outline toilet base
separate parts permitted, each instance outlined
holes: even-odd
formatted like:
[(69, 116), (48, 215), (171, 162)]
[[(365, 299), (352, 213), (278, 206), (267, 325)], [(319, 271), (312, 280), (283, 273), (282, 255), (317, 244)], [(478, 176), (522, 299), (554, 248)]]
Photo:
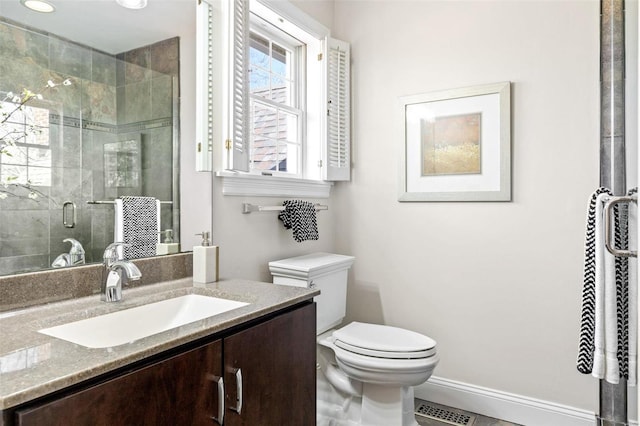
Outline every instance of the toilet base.
[(361, 424), (369, 426), (388, 426), (392, 425), (405, 426), (418, 426), (414, 412), (414, 394), (413, 387), (392, 387), (368, 383), (364, 383), (363, 388), (362, 407)]
[(371, 384), (363, 384), (363, 397), (348, 395), (338, 391), (331, 385), (319, 368), (317, 376), (317, 426), (419, 426), (415, 419), (414, 406), (414, 396), (413, 387), (389, 387)]

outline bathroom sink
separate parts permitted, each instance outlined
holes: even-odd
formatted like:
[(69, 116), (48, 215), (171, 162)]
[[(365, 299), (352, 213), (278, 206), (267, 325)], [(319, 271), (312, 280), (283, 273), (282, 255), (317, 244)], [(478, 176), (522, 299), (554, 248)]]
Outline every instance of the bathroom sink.
[(117, 346), (216, 315), (247, 305), (247, 303), (200, 295), (191, 294), (144, 305), (53, 327), (38, 330), (42, 333), (90, 348), (104, 348)]

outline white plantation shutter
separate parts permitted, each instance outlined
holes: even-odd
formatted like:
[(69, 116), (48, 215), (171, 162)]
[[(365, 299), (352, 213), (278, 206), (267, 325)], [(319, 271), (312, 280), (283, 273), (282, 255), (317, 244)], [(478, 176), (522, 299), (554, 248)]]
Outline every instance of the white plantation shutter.
[(248, 52), (249, 30), (249, 0), (233, 0), (233, 6), (230, 19), (231, 33), (230, 60), (231, 70), (229, 102), (229, 121), (228, 140), (226, 148), (228, 155), (227, 168), (238, 171), (249, 171), (249, 137), (248, 126), (249, 104), (249, 88), (248, 73), (249, 61)]
[(344, 181), (350, 179), (350, 45), (345, 42), (327, 37), (326, 44), (327, 70), (326, 74), (327, 78), (326, 86), (327, 90), (327, 138), (325, 150), (326, 156), (325, 180), (332, 181)]
[(206, 89), (196, 91), (196, 129), (197, 134), (196, 145), (196, 171), (212, 171), (212, 157), (214, 122), (213, 115), (214, 80), (213, 76), (214, 58), (214, 26), (219, 23), (214, 21), (213, 7), (208, 0), (204, 0), (198, 3), (197, 9), (196, 34), (197, 53), (196, 58), (196, 87)]

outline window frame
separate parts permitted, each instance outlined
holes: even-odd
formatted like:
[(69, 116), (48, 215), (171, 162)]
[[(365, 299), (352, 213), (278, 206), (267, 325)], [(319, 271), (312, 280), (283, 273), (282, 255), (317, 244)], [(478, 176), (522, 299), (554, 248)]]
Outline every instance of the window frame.
[[(328, 126), (327, 111), (327, 84), (330, 30), (286, 0), (252, 0), (250, 6), (248, 0), (201, 0), (198, 7), (198, 70), (196, 75), (199, 98), (196, 119), (198, 130), (198, 138), (195, 145), (198, 171), (218, 170), (213, 175), (220, 178), (223, 195), (290, 197), (328, 198), (334, 180), (326, 166)], [(238, 34), (246, 34), (239, 39), (246, 40), (248, 31), (248, 9), (260, 8), (260, 16), (269, 16), (282, 24), (282, 29), (308, 45), (305, 63), (310, 81), (319, 81), (319, 85), (309, 84), (305, 93), (307, 108), (304, 132), (307, 138), (303, 154), (303, 178), (256, 175), (247, 173), (248, 157), (246, 138), (239, 132), (241, 120), (234, 120), (235, 112), (243, 103), (234, 98), (233, 88), (241, 87), (230, 84), (240, 68), (236, 66), (246, 59), (246, 55), (237, 49)], [(232, 51), (241, 62), (235, 61)], [(228, 164), (240, 165), (236, 169)]]
[[(21, 132), (26, 136), (28, 128), (46, 129), (47, 139), (47, 144), (35, 143), (31, 143), (26, 139), (22, 141), (17, 141), (7, 146), (15, 148), (23, 153), (24, 157), (24, 162), (8, 162), (3, 158), (5, 154), (0, 154), (0, 185), (8, 184), (31, 185), (35, 187), (48, 188), (52, 186), (53, 153), (51, 141), (51, 125), (52, 127), (51, 115), (55, 105), (49, 105), (49, 103), (41, 100), (33, 99), (27, 104), (23, 105), (21, 109), (25, 121), (20, 122), (10, 117), (5, 123), (17, 126), (22, 128)], [(47, 116), (47, 125), (31, 124), (27, 124), (26, 111), (24, 111), (30, 109), (37, 109)], [(11, 167), (20, 167), (25, 169), (26, 177), (26, 181), (19, 178), (11, 181), (3, 179), (3, 169), (11, 169)], [(48, 151), (49, 165), (37, 165), (37, 160), (31, 156), (31, 150), (39, 150)], [(48, 172), (48, 184), (31, 178), (31, 172), (36, 170)], [(6, 105), (10, 105), (9, 111), (13, 110), (18, 104), (3, 99), (2, 103)]]
[[(294, 173), (289, 171), (271, 170), (261, 170), (253, 167), (253, 159), (255, 134), (250, 127), (249, 132), (249, 173), (260, 175), (301, 178), (305, 177), (304, 162), (306, 139), (305, 129), (306, 117), (306, 99), (304, 95), (307, 89), (306, 69), (304, 61), (306, 56), (306, 43), (293, 37), (255, 13), (251, 12), (249, 34), (250, 41), (252, 32), (269, 41), (270, 46), (275, 43), (292, 52), (292, 79), (294, 83), (289, 87), (293, 92), (290, 96), (293, 105), (287, 105), (249, 92), (249, 109), (248, 113), (250, 126), (255, 123), (253, 119), (254, 103), (258, 103), (277, 110), (281, 110), (297, 117), (296, 136), (297, 151), (295, 161), (298, 170)], [(276, 152), (279, 143), (289, 144), (291, 143), (276, 138)], [(270, 79), (269, 90), (273, 89)], [(254, 66), (249, 60), (250, 69)], [(278, 113), (276, 119), (280, 118)], [(269, 69), (270, 76), (272, 71)]]

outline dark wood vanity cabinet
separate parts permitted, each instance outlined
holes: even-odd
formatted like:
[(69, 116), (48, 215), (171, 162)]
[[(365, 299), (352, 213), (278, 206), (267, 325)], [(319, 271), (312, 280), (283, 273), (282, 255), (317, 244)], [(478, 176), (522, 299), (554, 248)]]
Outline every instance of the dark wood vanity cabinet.
[(65, 425), (109, 426), (122, 425), (180, 425), (191, 426), (219, 424), (221, 398), (220, 389), (224, 390), (224, 415), (223, 424), (232, 426), (241, 425), (264, 426), (296, 426), (315, 425), (316, 388), (315, 383), (315, 304), (309, 303), (248, 327), (203, 344), (153, 363), (89, 385), (79, 390), (72, 390), (40, 402), (24, 405), (14, 410), (14, 424), (22, 426)]
[[(316, 320), (315, 303), (237, 333), (224, 339), (224, 381), (226, 389), (228, 407), (223, 424), (233, 426), (299, 426), (316, 425)], [(240, 375), (242, 379), (242, 406), (239, 414), (235, 409), (239, 388), (236, 384)]]

